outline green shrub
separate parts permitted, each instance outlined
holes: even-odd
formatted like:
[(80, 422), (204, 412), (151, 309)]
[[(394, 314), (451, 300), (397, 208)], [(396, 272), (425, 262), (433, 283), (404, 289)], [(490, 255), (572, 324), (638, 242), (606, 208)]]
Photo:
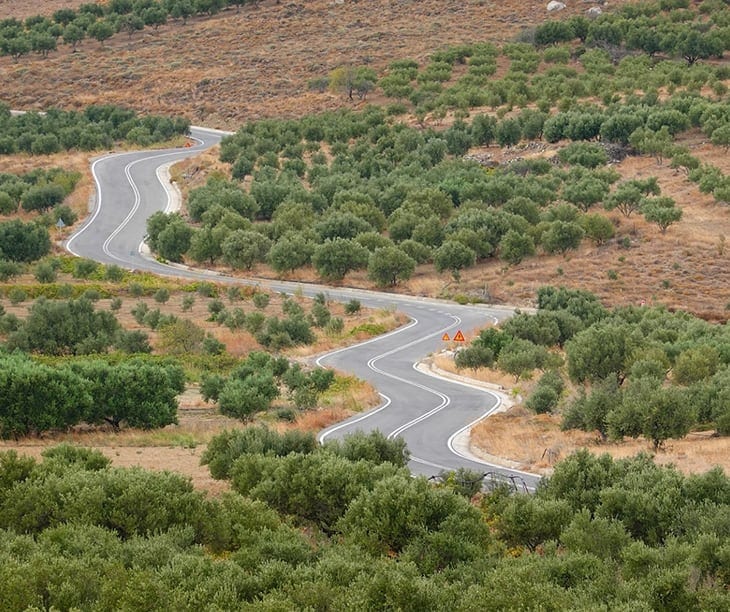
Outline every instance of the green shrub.
[(360, 301), (356, 299), (352, 299), (345, 304), (344, 309), (345, 314), (352, 315), (358, 313), (361, 309), (361, 305)]
[(34, 273), (35, 278), (41, 283), (51, 283), (55, 281), (57, 276), (56, 270), (54, 268), (49, 262), (41, 262), (36, 265)]
[(90, 277), (97, 269), (99, 265), (97, 262), (87, 259), (79, 259), (74, 262), (72, 274), (74, 278), (80, 278), (85, 279)]
[(9, 290), (8, 295), (9, 300), (11, 304), (16, 305), (25, 301), (28, 297), (26, 292), (22, 289), (18, 287), (14, 287)]
[(159, 288), (154, 294), (154, 298), (157, 303), (163, 304), (168, 301), (170, 297), (170, 293), (169, 289), (165, 288)]
[(253, 295), (252, 300), (256, 308), (258, 308), (262, 310), (266, 308), (269, 304), (270, 300), (270, 296), (268, 293), (258, 292)]

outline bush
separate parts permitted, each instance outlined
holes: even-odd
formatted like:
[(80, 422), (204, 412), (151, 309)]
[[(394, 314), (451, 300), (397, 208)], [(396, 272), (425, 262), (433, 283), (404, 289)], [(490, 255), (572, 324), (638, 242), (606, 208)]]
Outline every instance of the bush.
[(194, 304), (196, 298), (192, 295), (184, 295), (181, 302), (181, 307), (182, 311), (186, 312), (190, 310)]
[(128, 288), (129, 293), (133, 297), (141, 297), (144, 293), (144, 287), (140, 283), (136, 282), (130, 282)]
[(18, 287), (12, 287), (8, 292), (8, 298), (12, 305), (16, 305), (21, 303), (25, 301), (28, 297), (27, 293), (22, 289)]
[(50, 237), (47, 229), (34, 222), (24, 223), (17, 219), (0, 223), (0, 260), (15, 262), (32, 262), (50, 253)]
[(494, 364), (495, 356), (493, 350), (487, 347), (475, 345), (459, 350), (455, 356), (455, 365), (459, 368), (468, 368), (477, 369), (481, 367), (490, 367)]
[(56, 270), (54, 268), (49, 262), (42, 262), (38, 264), (37, 263), (34, 273), (36, 280), (41, 283), (51, 283), (55, 281), (57, 276)]
[(584, 142), (574, 142), (563, 148), (559, 151), (558, 156), (563, 163), (582, 166), (588, 168), (593, 168), (607, 164), (608, 157), (604, 149), (599, 144)]
[(325, 332), (329, 335), (337, 335), (341, 333), (344, 329), (344, 320), (340, 317), (332, 317), (329, 321), (325, 327)]
[(269, 305), (270, 301), (270, 296), (268, 293), (258, 292), (253, 295), (252, 300), (256, 308), (263, 310)]
[(154, 297), (155, 301), (161, 304), (166, 303), (170, 297), (170, 293), (169, 289), (165, 288), (160, 288), (155, 292)]
[(105, 265), (104, 278), (109, 281), (116, 282), (120, 282), (123, 278), (125, 273), (123, 269), (117, 265), (113, 264)]
[(73, 265), (72, 276), (75, 278), (80, 278), (85, 279), (90, 277), (97, 269), (99, 265), (97, 262), (87, 259), (77, 259)]
[(546, 386), (538, 386), (526, 402), (526, 407), (536, 413), (546, 413), (551, 412), (553, 408), (557, 405), (558, 397), (554, 390)]
[(344, 309), (345, 314), (352, 315), (358, 313), (361, 309), (361, 305), (360, 301), (356, 299), (352, 299), (345, 304)]

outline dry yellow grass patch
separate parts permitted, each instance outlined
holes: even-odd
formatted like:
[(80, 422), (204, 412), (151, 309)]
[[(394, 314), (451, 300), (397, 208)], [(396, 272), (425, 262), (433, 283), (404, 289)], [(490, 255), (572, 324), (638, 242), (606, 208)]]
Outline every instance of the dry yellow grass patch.
[(515, 391), (515, 394), (528, 390), (534, 385), (534, 381), (522, 381), (519, 387), (516, 386), (514, 377), (498, 370), (491, 368), (484, 368), (474, 369), (468, 368), (459, 370), (455, 365), (451, 354), (436, 354), (432, 360), (435, 366), (447, 372), (466, 377), (473, 380), (493, 384), (499, 386), (509, 391)]
[[(561, 416), (550, 414), (535, 415), (521, 405), (522, 397), (528, 397), (537, 383), (537, 376), (515, 385), (513, 378), (489, 368), (457, 370), (449, 353), (442, 353), (431, 358), (430, 362), (446, 376), (458, 376), (471, 379), (477, 384), (484, 383), (501, 386), (506, 397), (516, 404), (485, 419), (472, 428), (469, 441), (471, 453), (487, 461), (540, 474), (550, 475), (553, 464), (580, 449), (586, 449), (595, 454), (607, 453), (617, 459), (634, 456), (640, 452), (653, 453), (652, 443), (642, 438), (613, 442), (602, 440), (597, 432), (585, 432), (578, 430), (560, 431)], [(718, 465), (730, 473), (730, 437), (714, 437), (712, 432), (692, 432), (682, 440), (667, 440), (653, 457), (658, 464), (673, 464), (686, 473), (702, 473)]]
[[(643, 439), (628, 439), (619, 443), (602, 442), (598, 434), (576, 430), (560, 431), (560, 415), (535, 415), (520, 407), (515, 407), (507, 412), (495, 415), (478, 424), (471, 432), (471, 450), (476, 454), (487, 454), (519, 462), (523, 470), (544, 474), (549, 474), (555, 462), (584, 447), (594, 454), (608, 453), (615, 458), (631, 457), (641, 452), (653, 453), (651, 442)], [(722, 467), (726, 472), (730, 472), (730, 439), (726, 437), (714, 438), (708, 433), (697, 433), (680, 440), (668, 440), (654, 457), (656, 462), (662, 464), (673, 464), (686, 473), (697, 473), (706, 471), (716, 466)]]

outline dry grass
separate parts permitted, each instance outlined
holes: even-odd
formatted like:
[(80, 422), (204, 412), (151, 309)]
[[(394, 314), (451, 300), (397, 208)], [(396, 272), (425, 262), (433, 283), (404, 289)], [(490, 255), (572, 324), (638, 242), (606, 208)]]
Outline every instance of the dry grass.
[[(714, 203), (711, 196), (701, 193), (683, 172), (671, 169), (667, 164), (660, 165), (651, 157), (629, 157), (615, 167), (624, 179), (656, 176), (664, 194), (672, 196), (683, 210), (683, 217), (680, 223), (670, 226), (665, 235), (636, 212), (628, 219), (615, 212), (608, 214), (616, 226), (616, 238), (606, 245), (596, 246), (586, 240), (579, 250), (564, 255), (544, 256), (527, 260), (511, 268), (498, 261), (491, 261), (463, 272), (458, 288), (461, 292), (480, 294), (486, 286), (491, 302), (533, 306), (537, 289), (544, 284), (562, 285), (592, 291), (605, 305), (662, 304), (671, 309), (687, 310), (707, 320), (726, 321), (730, 313), (727, 308), (730, 303), (730, 249), (721, 250), (722, 236), (730, 236), (730, 208)], [(730, 173), (730, 165), (727, 155), (719, 148), (708, 145), (700, 133), (688, 133), (679, 142), (690, 147), (692, 154)], [(632, 242), (629, 249), (619, 245), (624, 236)], [(608, 279), (607, 272), (610, 268), (618, 274), (615, 280)]]
[[(497, 414), (485, 420), (474, 428), (471, 435), (471, 451), (478, 455), (487, 455), (491, 458), (498, 457), (518, 462), (524, 470), (545, 474), (549, 474), (555, 462), (582, 448), (596, 454), (608, 453), (615, 458), (631, 457), (641, 452), (652, 453), (652, 443), (643, 439), (628, 439), (619, 443), (602, 442), (597, 434), (575, 430), (564, 432), (560, 430), (560, 417), (555, 415), (535, 415), (520, 407), (515, 407), (505, 413)], [(697, 473), (706, 471), (716, 466), (722, 467), (726, 472), (730, 472), (730, 437), (713, 438), (709, 433), (690, 434), (682, 440), (668, 440), (663, 447), (655, 456), (655, 462), (662, 464), (673, 464), (686, 473)]]
[[(453, 374), (463, 376), (473, 380), (496, 385), (504, 389), (512, 390), (515, 394), (524, 393), (530, 386), (530, 380), (523, 384), (518, 389), (515, 385), (514, 377), (498, 370), (490, 368), (473, 369), (469, 368), (460, 370), (455, 367), (452, 353), (442, 353), (434, 356), (433, 361), (434, 365), (440, 369)], [(470, 334), (466, 334), (467, 339)]]
[[(456, 375), (492, 385), (498, 385), (514, 405), (483, 420), (470, 431), (470, 451), (486, 460), (540, 474), (550, 474), (555, 463), (583, 447), (596, 454), (608, 453), (615, 458), (631, 457), (641, 452), (653, 453), (652, 442), (642, 439), (627, 439), (622, 442), (606, 442), (595, 432), (585, 432), (577, 430), (560, 431), (561, 415), (544, 414), (536, 415), (520, 405), (523, 397), (528, 397), (536, 384), (537, 378), (515, 384), (514, 380), (495, 370), (485, 368), (478, 370), (457, 370), (449, 353), (433, 356), (432, 363), (446, 375)], [(673, 464), (686, 473), (700, 473), (718, 465), (730, 473), (730, 437), (712, 437), (712, 432), (694, 432), (680, 440), (668, 440), (655, 456), (655, 462), (662, 464)]]
[[(329, 0), (309, 0), (300, 3), (265, 0), (256, 7), (245, 7), (239, 12), (227, 10), (211, 18), (194, 18), (185, 26), (173, 20), (156, 32), (149, 28), (129, 38), (126, 34), (118, 34), (101, 46), (94, 40), (83, 41), (76, 54), (63, 44), (46, 59), (30, 55), (15, 63), (11, 58), (0, 58), (5, 79), (4, 98), (13, 108), (42, 109), (51, 106), (78, 108), (94, 103), (114, 103), (144, 111), (184, 115), (210, 126), (236, 128), (243, 120), (277, 116), (296, 116), (352, 104), (336, 94), (307, 92), (307, 81), (324, 76), (342, 64), (367, 65), (382, 71), (392, 59), (410, 57), (424, 62), (435, 48), (477, 40), (510, 41), (522, 29), (545, 19), (544, 1), (528, 3), (511, 0), (489, 5), (479, 1), (407, 0), (396, 2), (385, 0), (336, 3)], [(61, 6), (78, 6), (78, 1), (38, 3), (22, 0), (11, 5), (0, 5), (0, 17), (49, 13)], [(562, 16), (584, 13), (585, 6), (578, 4), (563, 11)]]

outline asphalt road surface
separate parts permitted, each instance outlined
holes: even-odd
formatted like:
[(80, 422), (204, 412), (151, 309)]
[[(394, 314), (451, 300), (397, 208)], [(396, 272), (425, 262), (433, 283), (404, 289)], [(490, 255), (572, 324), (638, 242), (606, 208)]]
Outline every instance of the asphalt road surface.
[(342, 436), (359, 429), (365, 431), (377, 429), (389, 437), (400, 436), (405, 439), (411, 454), (410, 468), (413, 473), (432, 477), (462, 467), (487, 475), (486, 482), (505, 481), (519, 489), (534, 490), (539, 476), (486, 463), (470, 455), (463, 434), (475, 423), (499, 408), (500, 399), (498, 395), (482, 388), (430, 375), (416, 369), (415, 364), (444, 346), (443, 334), (452, 338), (460, 329), (468, 342), (478, 328), (511, 315), (511, 309), (483, 305), (463, 306), (446, 301), (345, 288), (337, 288), (297, 283), (239, 279), (206, 271), (159, 263), (143, 251), (147, 217), (160, 210), (171, 210), (175, 200), (165, 170), (169, 165), (218, 143), (225, 133), (201, 128), (191, 128), (191, 136), (197, 144), (187, 148), (113, 154), (96, 159), (92, 164), (97, 196), (88, 220), (67, 240), (66, 247), (72, 254), (131, 269), (144, 270), (167, 276), (266, 286), (275, 291), (308, 295), (324, 292), (329, 299), (340, 301), (357, 299), (367, 307), (396, 309), (408, 315), (412, 321), (400, 329), (358, 345), (334, 351), (317, 359), (318, 364), (350, 372), (374, 384), (384, 400), (381, 406), (324, 430), (319, 436), (319, 440)]

